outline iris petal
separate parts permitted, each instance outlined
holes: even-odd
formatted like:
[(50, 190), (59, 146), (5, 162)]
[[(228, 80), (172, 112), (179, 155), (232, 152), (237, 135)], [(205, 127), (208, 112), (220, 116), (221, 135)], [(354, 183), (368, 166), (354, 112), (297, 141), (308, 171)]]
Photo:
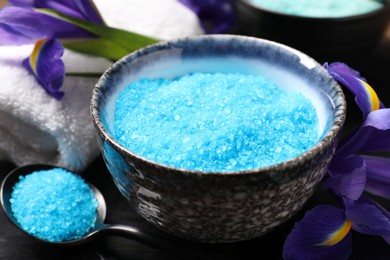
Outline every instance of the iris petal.
[(197, 14), (200, 12), (202, 6), (206, 4), (201, 5), (203, 4), (200, 3), (204, 2), (203, 3), (206, 1), (198, 1), (198, 4), (196, 1), (190, 0), (179, 0), (179, 2), (186, 6), (188, 8), (192, 11)]
[(84, 16), (86, 20), (96, 23), (100, 24), (104, 24), (104, 22), (97, 8), (93, 2), (92, 0), (74, 0), (75, 3), (79, 10)]
[(53, 0), (49, 1), (45, 0), (8, 0), (12, 5), (22, 7), (41, 8), (45, 8), (52, 9), (61, 13), (82, 19), (92, 22), (100, 24), (104, 23), (102, 18), (92, 0)]
[(75, 17), (80, 19), (84, 19), (83, 15), (75, 10), (76, 8), (73, 3), (73, 1), (55, 1), (39, 0), (35, 0), (34, 8), (46, 8), (58, 11), (64, 14)]
[(61, 59), (64, 51), (64, 48), (61, 43), (54, 39), (45, 39), (37, 42), (34, 49), (32, 54), (28, 59), (24, 60), (23, 65), (35, 76), (37, 80), (43, 87), (49, 95), (54, 96), (57, 100), (61, 99), (64, 93), (59, 90), (63, 84), (65, 69), (64, 64)]
[(365, 118), (371, 111), (377, 110), (381, 107), (381, 103), (376, 93), (370, 85), (361, 77), (359, 73), (351, 68), (347, 65), (343, 63), (339, 62), (329, 64), (325, 62), (324, 66), (332, 77), (350, 90), (355, 96), (355, 100), (357, 104), (362, 111)]
[(390, 244), (390, 235), (388, 236), (382, 236), (382, 237), (386, 242), (386, 243)]
[(346, 213), (347, 218), (351, 220), (353, 224), (353, 229), (359, 232), (364, 234), (384, 236), (390, 236), (390, 214), (382, 207), (377, 203), (366, 196), (363, 195), (358, 201), (354, 201), (352, 205), (346, 207)]
[[(35, 40), (46, 38), (90, 38), (95, 36), (78, 27), (73, 24), (39, 12), (37, 12), (30, 8), (17, 7), (13, 6), (8, 6), (0, 10), (0, 27), (3, 28), (7, 27), (18, 35), (23, 35), (28, 38)], [(0, 44), (4, 41), (0, 38)]]
[(364, 160), (367, 166), (366, 170), (367, 172), (367, 180), (365, 190), (371, 193), (385, 198), (390, 199), (390, 158), (379, 157), (369, 156), (363, 156)]
[(94, 4), (91, 0), (61, 0), (63, 1), (56, 0), (52, 1), (42, 0), (35, 0), (34, 7), (39, 8), (46, 8), (54, 10), (60, 12), (64, 14), (99, 24), (103, 24), (103, 20)]
[(234, 13), (231, 4), (231, 0), (179, 0), (182, 4), (186, 6), (196, 14), (200, 20), (202, 28), (204, 29), (206, 33), (222, 33), (226, 32), (234, 26)]
[(15, 6), (26, 7), (33, 7), (35, 2), (35, 0), (8, 0), (8, 2)]
[(351, 155), (347, 157), (335, 157), (331, 164), (329, 168), (328, 173), (324, 179), (323, 186), (332, 190), (337, 195), (345, 197), (349, 199), (355, 200), (359, 198), (363, 192), (366, 184), (366, 166), (364, 161), (361, 156), (357, 155)]
[[(32, 9), (17, 7), (9, 6), (0, 10), (0, 24), (2, 28), (6, 28), (9, 32), (13, 31), (14, 35), (22, 35), (26, 38), (33, 40), (31, 41), (38, 39), (46, 37), (48, 33), (45, 33), (45, 28), (41, 28), (41, 30), (37, 30), (36, 26), (31, 24), (32, 21), (37, 19), (36, 14)], [(41, 22), (38, 26), (45, 26), (45, 22)], [(3, 39), (0, 37), (0, 43), (3, 43)]]
[(283, 256), (285, 260), (294, 259), (347, 259), (350, 255), (352, 251), (352, 242), (350, 229), (351, 225), (350, 221), (345, 218), (344, 211), (333, 206), (327, 205), (320, 205), (307, 212), (302, 220), (296, 223), (292, 231), (287, 238), (283, 250)]
[(18, 32), (14, 30), (10, 27), (4, 24), (0, 24), (0, 46), (15, 45), (31, 44), (35, 41), (22, 33)]
[(368, 114), (362, 126), (352, 135), (343, 143), (339, 145), (335, 156), (346, 156), (350, 154), (366, 152), (377, 152), (390, 151), (390, 109), (379, 109)]

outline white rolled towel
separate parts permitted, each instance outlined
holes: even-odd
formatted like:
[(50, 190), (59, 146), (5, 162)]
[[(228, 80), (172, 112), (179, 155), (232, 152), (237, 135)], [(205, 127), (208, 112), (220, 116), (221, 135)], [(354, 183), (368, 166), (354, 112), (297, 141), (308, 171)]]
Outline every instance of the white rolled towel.
[(118, 28), (128, 30), (150, 36), (165, 40), (181, 37), (202, 34), (203, 32), (198, 19), (194, 13), (176, 0), (117, 0), (113, 1), (103, 0), (94, 0), (95, 3), (103, 18), (108, 25)]
[[(65, 77), (64, 85), (61, 90), (65, 93), (64, 97), (59, 101), (48, 95), (32, 76), (21, 65), (23, 59), (31, 53), (33, 46), (27, 45), (25, 46), (10, 46), (0, 47), (0, 159), (10, 161), (19, 166), (37, 163), (46, 163), (68, 168), (74, 171), (79, 172), (86, 168), (90, 162), (96, 158), (99, 153), (94, 129), (89, 111), (89, 104), (93, 88), (98, 78)], [(107, 24), (111, 26), (129, 30), (162, 39), (170, 39), (202, 33), (197, 18), (188, 10), (175, 0), (118, 0), (114, 1), (96, 0), (96, 4)], [(113, 63), (104, 59), (84, 55), (65, 50), (63, 58), (67, 72), (103, 72)]]

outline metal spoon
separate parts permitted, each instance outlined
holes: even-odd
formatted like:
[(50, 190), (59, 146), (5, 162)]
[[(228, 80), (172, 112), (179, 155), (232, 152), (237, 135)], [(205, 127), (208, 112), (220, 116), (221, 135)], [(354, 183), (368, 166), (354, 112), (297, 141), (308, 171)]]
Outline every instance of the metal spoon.
[(97, 217), (94, 228), (82, 237), (81, 238), (67, 241), (57, 242), (53, 242), (41, 239), (33, 235), (26, 232), (19, 224), (16, 220), (11, 209), (10, 197), (14, 186), (20, 180), (19, 177), (27, 175), (38, 170), (47, 170), (56, 167), (49, 165), (30, 165), (17, 168), (9, 173), (5, 178), (2, 183), (0, 191), (0, 199), (4, 212), (12, 223), (18, 228), (30, 236), (42, 242), (49, 244), (61, 246), (68, 246), (82, 244), (90, 241), (100, 236), (107, 235), (116, 235), (132, 239), (136, 241), (171, 254), (182, 257), (186, 259), (219, 259), (210, 252), (202, 252), (198, 249), (189, 247), (184, 240), (178, 239), (168, 236), (152, 235), (142, 231), (135, 227), (117, 224), (105, 224), (104, 221), (107, 209), (105, 201), (103, 196), (97, 188), (90, 184), (91, 187), (98, 202)]

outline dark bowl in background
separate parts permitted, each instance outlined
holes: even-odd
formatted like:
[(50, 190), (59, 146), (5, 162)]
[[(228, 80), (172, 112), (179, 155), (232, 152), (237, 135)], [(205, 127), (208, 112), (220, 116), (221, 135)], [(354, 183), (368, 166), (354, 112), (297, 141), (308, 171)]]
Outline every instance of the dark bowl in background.
[(390, 17), (390, 3), (385, 3), (384, 7), (378, 10), (369, 13), (358, 15), (339, 18), (319, 18), (299, 16), (286, 14), (264, 9), (246, 0), (233, 0), (233, 6), (235, 13), (237, 26), (236, 30), (238, 34), (247, 35), (268, 39), (288, 45), (301, 51), (321, 62), (333, 60), (340, 60), (347, 61), (355, 59), (359, 56), (373, 49), (381, 40), (389, 23)]

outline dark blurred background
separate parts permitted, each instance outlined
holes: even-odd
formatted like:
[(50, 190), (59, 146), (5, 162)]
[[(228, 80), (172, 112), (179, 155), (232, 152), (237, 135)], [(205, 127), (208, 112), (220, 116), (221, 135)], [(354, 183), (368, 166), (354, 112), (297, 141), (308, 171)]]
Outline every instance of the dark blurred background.
[[(11, 260), (22, 260), (27, 259), (31, 260), (72, 259), (78, 260), (101, 259), (116, 259), (120, 260), (135, 259), (143, 260), (158, 259), (167, 260), (176, 258), (165, 253), (130, 240), (117, 237), (104, 237), (85, 245), (63, 248), (44, 245), (34, 240), (17, 230), (8, 220), (1, 210), (0, 215), (0, 259)], [(284, 242), (295, 222), (301, 219), (306, 211), (316, 205), (326, 203), (335, 203), (333, 196), (327, 191), (319, 189), (296, 216), (267, 235), (253, 240), (229, 244), (191, 244), (200, 250), (211, 250), (221, 255), (221, 259), (265, 259), (282, 259), (281, 254)], [(133, 211), (115, 187), (101, 157), (98, 157), (83, 174), (85, 178), (89, 180), (101, 190), (107, 201), (108, 207), (107, 223), (111, 223), (135, 225), (152, 233), (157, 231)], [(348, 61), (349, 65), (360, 72), (377, 92), (384, 104), (390, 106), (390, 25), (383, 39), (377, 47), (365, 53), (358, 53)], [(353, 239), (354, 250), (351, 259), (390, 259), (390, 246), (378, 237), (363, 235), (353, 232)], [(353, 97), (346, 91), (348, 107), (347, 121), (345, 127), (346, 132), (360, 122), (361, 114), (354, 104)], [(0, 182), (15, 166), (8, 162), (0, 162)], [(381, 204), (390, 210), (390, 201), (382, 200)], [(5, 4), (5, 0), (0, 0), (0, 6)], [(327, 62), (342, 61), (344, 60), (327, 60)]]

